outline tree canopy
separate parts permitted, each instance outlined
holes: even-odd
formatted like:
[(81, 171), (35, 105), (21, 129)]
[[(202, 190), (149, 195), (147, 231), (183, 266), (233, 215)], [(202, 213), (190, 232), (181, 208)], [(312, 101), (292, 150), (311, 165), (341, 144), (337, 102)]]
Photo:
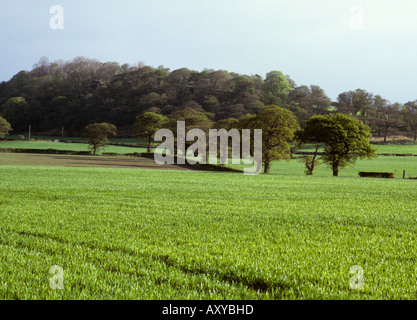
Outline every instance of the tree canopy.
[(95, 123), (86, 126), (83, 131), (82, 136), (88, 140), (90, 146), (91, 145), (92, 150), (96, 155), (98, 148), (103, 147), (107, 145), (109, 141), (108, 139), (116, 135), (117, 131), (116, 127), (112, 124), (108, 123)]
[(354, 164), (358, 158), (371, 158), (376, 156), (376, 152), (369, 142), (371, 137), (370, 128), (361, 121), (349, 116), (341, 114), (334, 114), (336, 115), (314, 116), (306, 121), (306, 125), (304, 129), (296, 133), (297, 140), (303, 143), (309, 142), (322, 143), (325, 145), (324, 152), (321, 159), (332, 168), (334, 177), (339, 175), (339, 168), (343, 168), (350, 164)]
[(135, 65), (121, 64), (111, 61), (103, 62), (83, 57), (77, 57), (68, 61), (59, 60), (51, 61), (43, 56), (30, 70), (19, 72), (8, 81), (0, 83), (0, 115), (7, 119), (16, 133), (24, 133), (30, 124), (33, 131), (40, 135), (61, 135), (61, 128), (64, 127), (66, 136), (79, 136), (85, 126), (91, 123), (109, 122), (117, 126), (121, 137), (131, 137), (131, 129), (138, 115), (148, 112), (169, 116), (175, 112), (187, 109), (192, 109), (205, 114), (211, 114), (209, 120), (216, 121), (232, 118), (240, 118), (250, 114), (257, 114), (267, 105), (276, 105), (290, 110), (297, 118), (301, 127), (304, 128), (307, 120), (312, 116), (340, 113), (353, 116), (371, 127), (373, 135), (387, 140), (390, 135), (406, 135), (417, 140), (411, 105), (413, 101), (402, 103), (391, 102), (378, 95), (359, 88), (340, 93), (336, 101), (332, 101), (318, 85), (299, 84), (279, 70), (273, 70), (263, 75), (246, 75), (223, 70), (206, 69), (199, 71), (183, 68), (172, 71), (162, 66), (156, 68), (139, 63)]
[(168, 121), (168, 118), (162, 115), (151, 112), (146, 112), (136, 117), (136, 121), (133, 126), (133, 135), (137, 137), (145, 137), (148, 143), (147, 152), (151, 152), (152, 144), (153, 139), (155, 134), (158, 130), (162, 129), (164, 125), (166, 125)]
[(0, 139), (2, 139), (12, 131), (12, 127), (11, 127), (10, 123), (7, 122), (7, 120), (0, 116)]
[(27, 122), (28, 118), (28, 113), (29, 111), (27, 102), (24, 97), (15, 97), (9, 99), (1, 106), (0, 111), (1, 109), (0, 115), (7, 119), (13, 127), (17, 130), (22, 130), (30, 124)]
[(257, 115), (251, 115), (241, 118), (240, 123), (241, 128), (254, 129), (262, 129), (262, 156), (264, 167), (264, 173), (269, 173), (271, 164), (272, 161), (287, 158), (290, 152), (290, 146), (289, 142), (294, 138), (294, 133), (300, 128), (296, 118), (288, 109), (283, 108), (273, 105), (264, 107)]

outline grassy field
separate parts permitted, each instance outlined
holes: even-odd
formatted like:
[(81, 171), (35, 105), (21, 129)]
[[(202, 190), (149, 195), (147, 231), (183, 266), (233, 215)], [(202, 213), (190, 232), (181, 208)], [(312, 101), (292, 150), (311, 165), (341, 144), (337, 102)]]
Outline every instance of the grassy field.
[[(353, 166), (350, 166), (339, 170), (339, 176), (344, 177), (358, 177), (359, 171), (372, 172), (390, 172), (394, 173), (396, 178), (402, 178), (404, 169), (406, 172), (406, 178), (411, 177), (417, 177), (417, 157), (405, 156), (381, 156), (373, 159), (358, 160)], [(288, 160), (282, 160), (277, 162), (273, 162), (270, 174), (274, 175), (291, 176), (303, 176), (305, 171), (305, 164), (300, 161), (302, 157), (298, 155), (295, 159), (287, 161)], [(327, 177), (332, 176), (332, 169), (325, 164), (321, 164), (315, 167), (314, 172), (314, 177)], [(238, 165), (228, 164), (227, 166), (238, 169), (251, 168), (253, 165)]]
[[(134, 169), (37, 167), (0, 166), (0, 233), (0, 298), (7, 299), (291, 299), (417, 299), (416, 252), (417, 230), (415, 200), (417, 194), (415, 180), (399, 180), (363, 179), (356, 177), (305, 177), (297, 169), (297, 175), (278, 175), (282, 163), (274, 164), (274, 175), (246, 176), (234, 173), (189, 172)], [(57, 264), (64, 268), (64, 291), (49, 288), (49, 268)], [(364, 268), (365, 288), (359, 291), (350, 289), (350, 266), (359, 265)]]
[[(47, 140), (52, 141), (58, 140), (68, 142), (74, 141), (77, 142), (87, 142), (87, 139), (79, 137), (68, 137), (46, 136), (42, 136), (34, 135), (36, 136), (31, 136), (31, 140), (32, 139), (43, 141)], [(129, 138), (111, 138), (109, 141), (112, 143), (120, 143), (131, 144), (146, 143), (146, 141), (141, 139)], [(18, 135), (10, 135), (5, 137), (6, 139), (11, 140), (19, 140), (20, 139)], [(26, 135), (24, 139), (28, 139), (28, 135)]]
[[(73, 143), (53, 142), (53, 137), (49, 137), (50, 141), (43, 140), (29, 141), (20, 141), (16, 140), (6, 141), (0, 141), (0, 149), (14, 148), (29, 149), (40, 149), (44, 150), (49, 149), (76, 151), (89, 151), (88, 143)], [(402, 145), (394, 144), (376, 144), (374, 146), (378, 153), (385, 154), (410, 154), (417, 155), (417, 145), (411, 144)], [(146, 152), (146, 148), (136, 147), (131, 147), (108, 145), (104, 149), (100, 149), (99, 154), (105, 152), (122, 154), (127, 153), (140, 152)], [(110, 143), (138, 144), (136, 143), (146, 144), (146, 142), (142, 140), (128, 139), (111, 139)], [(302, 148), (296, 151), (315, 152), (315, 146), (308, 144), (301, 147)], [(78, 138), (66, 138), (72, 141), (78, 141), (82, 142), (85, 140)], [(319, 148), (319, 152), (323, 151), (323, 148)], [(37, 137), (40, 138), (49, 138), (47, 137)]]
[[(57, 150), (78, 151), (86, 151), (90, 150), (87, 143), (71, 143), (39, 141), (0, 141), (0, 149), (38, 149), (42, 150), (53, 149)], [(99, 148), (98, 154), (107, 153), (115, 153), (122, 154), (139, 152), (137, 153), (147, 152), (146, 148), (108, 145), (104, 148)]]
[[(5, 165), (44, 166), (83, 167), (102, 167), (125, 168), (150, 168), (157, 169), (161, 167), (152, 159), (137, 157), (115, 156), (96, 156), (45, 154), (4, 153), (0, 153), (0, 166)], [(359, 171), (366, 171), (393, 172), (397, 178), (402, 178), (404, 169), (406, 172), (406, 177), (417, 177), (417, 158), (413, 157), (395, 157), (385, 156), (370, 160), (359, 160), (356, 165), (342, 169), (340, 170), (340, 177), (358, 177)], [(271, 169), (271, 175), (295, 176), (304, 176), (305, 166), (296, 158), (295, 160), (274, 162)], [(328, 177), (332, 175), (331, 169), (327, 166), (323, 164), (316, 167), (314, 171), (314, 176)], [(187, 169), (185, 168), (176, 166), (164, 165), (163, 168), (172, 169)], [(239, 165), (227, 165), (231, 167), (243, 170), (243, 168), (251, 166)]]
[[(378, 154), (410, 154), (417, 155), (417, 145), (415, 144), (406, 144), (402, 145), (398, 144), (375, 144), (373, 145), (376, 150)], [(296, 151), (307, 152), (314, 152), (315, 150), (315, 146), (311, 144), (308, 144), (303, 146), (298, 150)], [(323, 147), (319, 148), (319, 152), (323, 152)]]
[[(339, 175), (342, 177), (358, 177), (359, 171), (374, 172), (374, 171), (381, 172), (393, 172), (397, 178), (402, 178), (404, 169), (406, 172), (406, 177), (417, 177), (417, 157), (400, 157), (383, 156), (369, 160), (358, 160), (354, 166), (350, 166), (340, 170)], [(304, 164), (296, 160), (288, 161), (283, 160), (279, 162), (274, 163), (271, 169), (271, 174), (288, 175), (292, 176), (297, 175), (303, 175), (305, 168)], [(314, 176), (332, 176), (332, 171), (326, 164), (322, 164), (314, 169)], [(240, 168), (244, 166), (236, 166)]]
[[(236, 173), (144, 169), (157, 167), (152, 159), (124, 157), (48, 155), (0, 153), (0, 299), (417, 299), (416, 245), (417, 237), (416, 180), (359, 178), (358, 171), (389, 171), (401, 178), (403, 169), (412, 176), (417, 176), (417, 157), (380, 157), (376, 159), (358, 161), (356, 166), (343, 169), (338, 178), (332, 177), (331, 170), (324, 165), (317, 167), (313, 176), (305, 176), (303, 164), (297, 160), (274, 162), (270, 175), (246, 176)], [(64, 290), (51, 290), (49, 269), (56, 264), (64, 268)], [(364, 270), (365, 285), (363, 290), (350, 289), (350, 267), (360, 265)], [(47, 142), (26, 142), (42, 148)], [(402, 152), (410, 146), (395, 146)], [(76, 148), (83, 145), (62, 143)]]

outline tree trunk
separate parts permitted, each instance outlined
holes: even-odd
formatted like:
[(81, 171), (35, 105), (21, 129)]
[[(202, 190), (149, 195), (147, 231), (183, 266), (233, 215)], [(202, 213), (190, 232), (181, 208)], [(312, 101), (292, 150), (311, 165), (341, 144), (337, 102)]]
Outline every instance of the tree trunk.
[(333, 171), (333, 176), (338, 176), (339, 171), (339, 167), (338, 163), (333, 163), (332, 167)]
[(318, 153), (319, 146), (320, 145), (316, 143), (316, 147), (314, 155), (312, 159), (311, 166), (306, 168), (308, 168), (307, 176), (308, 175), (313, 175), (313, 172), (315, 165), (316, 158)]
[(148, 136), (148, 143), (147, 152), (150, 153), (151, 153), (152, 149), (151, 146), (152, 148), (152, 137), (150, 136)]
[(270, 163), (269, 161), (265, 161), (264, 164), (264, 174), (268, 174), (270, 170)]

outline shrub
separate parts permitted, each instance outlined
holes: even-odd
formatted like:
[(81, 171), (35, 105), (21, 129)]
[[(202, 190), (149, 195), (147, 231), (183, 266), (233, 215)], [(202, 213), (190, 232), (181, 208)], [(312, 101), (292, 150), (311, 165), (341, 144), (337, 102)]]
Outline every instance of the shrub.
[(23, 153), (44, 154), (56, 154), (77, 155), (91, 155), (90, 151), (76, 151), (66, 150), (46, 149), (34, 149), (14, 148), (2, 148), (1, 147), (0, 152), (5, 153)]
[(395, 177), (394, 173), (386, 172), (359, 172), (359, 176), (362, 177), (366, 177), (383, 178), (391, 178), (391, 179), (395, 178)]

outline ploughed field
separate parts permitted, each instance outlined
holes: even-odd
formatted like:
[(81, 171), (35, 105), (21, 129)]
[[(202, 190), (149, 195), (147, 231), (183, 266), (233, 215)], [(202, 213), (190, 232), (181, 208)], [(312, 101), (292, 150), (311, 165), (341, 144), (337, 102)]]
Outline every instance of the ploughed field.
[(176, 165), (170, 165), (166, 164), (162, 165), (158, 165), (153, 159), (141, 157), (124, 156), (120, 155), (112, 156), (97, 156), (49, 154), (43, 154), (7, 153), (0, 153), (0, 166), (7, 165), (30, 166), (50, 166), (73, 167), (97, 167), (120, 168), (138, 168), (161, 169), (190, 170), (186, 168)]
[[(271, 175), (245, 176), (239, 173), (232, 173), (126, 168), (91, 168), (0, 165), (0, 298), (5, 299), (411, 299), (417, 299), (416, 251), (417, 233), (416, 180), (359, 178), (357, 172), (367, 166), (375, 171), (390, 169), (394, 163), (401, 171), (405, 160), (409, 170), (414, 170), (415, 157), (382, 157), (374, 160), (359, 162), (356, 167), (342, 170), (339, 178), (332, 177), (329, 169), (322, 165), (313, 176), (304, 176), (302, 164), (296, 161), (274, 163)], [(64, 290), (50, 288), (50, 267), (60, 265), (64, 271)], [(353, 290), (350, 285), (352, 266), (361, 266), (364, 271), (364, 290)], [(10, 156), (0, 153), (0, 158)]]

